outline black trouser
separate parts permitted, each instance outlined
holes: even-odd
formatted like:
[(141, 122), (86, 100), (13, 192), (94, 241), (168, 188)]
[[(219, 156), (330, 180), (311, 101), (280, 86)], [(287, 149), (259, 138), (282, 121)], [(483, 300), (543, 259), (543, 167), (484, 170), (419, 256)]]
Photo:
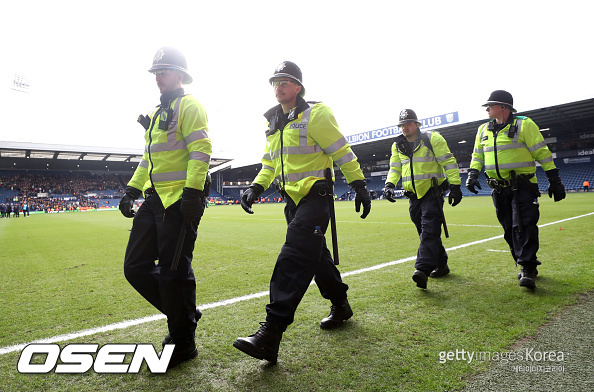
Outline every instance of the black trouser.
[[(517, 264), (530, 267), (535, 267), (541, 263), (537, 259), (536, 254), (539, 248), (538, 228), (537, 224), (539, 219), (538, 188), (536, 184), (519, 183), (517, 192), (515, 195), (511, 187), (506, 187), (499, 189), (501, 191), (493, 190), (492, 195), (494, 205), (496, 209), (497, 217), (504, 230), (504, 237), (509, 246), (512, 255)], [(517, 204), (519, 208), (518, 214), (520, 218), (521, 226), (521, 232), (519, 229), (515, 214), (516, 206), (515, 198), (517, 198)]]
[(416, 226), (420, 241), (415, 264), (415, 268), (422, 271), (428, 275), (436, 268), (447, 264), (448, 256), (442, 244), (441, 235), (442, 217), (439, 202), (443, 208), (444, 201), (442, 197), (436, 198), (430, 191), (419, 200), (414, 194), (410, 196), (409, 203), (409, 211), (411, 220)]
[(315, 227), (320, 226), (321, 231), (325, 234), (329, 221), (329, 197), (327, 196), (325, 183), (317, 183), (311, 190), (309, 194), (296, 205), (290, 197), (286, 196), (285, 217), (288, 225), (285, 243), (278, 257), (270, 283), (270, 302), (266, 307), (268, 321), (286, 326), (293, 322), (296, 309), (314, 277), (322, 297), (337, 303), (347, 297), (348, 286), (342, 282), (340, 274), (333, 261), (324, 236), (314, 233)]
[(158, 195), (155, 192), (152, 196), (148, 196), (135, 215), (125, 256), (124, 269), (126, 278), (135, 289), (149, 302), (160, 311), (167, 316), (168, 328), (173, 339), (178, 342), (184, 342), (194, 338), (196, 326), (195, 314), (196, 304), (196, 286), (194, 274), (191, 266), (192, 254), (197, 236), (198, 221), (187, 227), (177, 270), (172, 272), (171, 267), (182, 228), (185, 223), (180, 207), (181, 201), (176, 202), (165, 210)]

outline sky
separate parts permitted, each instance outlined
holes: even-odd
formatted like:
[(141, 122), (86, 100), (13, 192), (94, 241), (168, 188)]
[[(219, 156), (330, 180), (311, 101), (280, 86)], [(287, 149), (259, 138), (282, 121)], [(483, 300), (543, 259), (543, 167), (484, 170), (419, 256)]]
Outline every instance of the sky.
[[(0, 63), (0, 103), (4, 109), (0, 141), (9, 141), (136, 149), (144, 149), (143, 129), (136, 121), (138, 115), (150, 112), (160, 101), (154, 75), (147, 72), (159, 47), (174, 46), (185, 53), (194, 82), (183, 87), (204, 105), (209, 119), (209, 133), (216, 158), (235, 158), (235, 166), (258, 162), (264, 149), (266, 124), (263, 113), (277, 103), (268, 80), (279, 63), (293, 60), (302, 70), (307, 100), (322, 101), (332, 109), (344, 136), (396, 125), (401, 109), (414, 109), (420, 119), (457, 111), (461, 123), (488, 118), (482, 106), (492, 90), (503, 89), (512, 93), (516, 110), (523, 111), (591, 98), (594, 94), (594, 52), (592, 48), (594, 2), (569, 0), (461, 1), (359, 1), (309, 0), (291, 1), (138, 1), (132, 0), (74, 1), (66, 0), (44, 1), (32, 0), (3, 5), (1, 31), (3, 54)], [(15, 74), (24, 76), (32, 86), (26, 94), (10, 88)]]

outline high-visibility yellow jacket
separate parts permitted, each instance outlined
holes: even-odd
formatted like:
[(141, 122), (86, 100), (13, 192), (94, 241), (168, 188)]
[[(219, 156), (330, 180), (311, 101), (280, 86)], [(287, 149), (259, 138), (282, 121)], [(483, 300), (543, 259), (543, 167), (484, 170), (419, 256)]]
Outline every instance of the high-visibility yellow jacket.
[[(517, 174), (531, 174), (536, 172), (535, 160), (539, 162), (545, 171), (556, 169), (551, 151), (549, 150), (537, 125), (530, 118), (522, 116), (514, 116), (510, 122), (496, 134), (493, 130), (495, 120), (482, 124), (477, 131), (470, 168), (480, 170), (484, 166), (486, 174), (491, 178), (502, 180), (511, 180), (510, 172), (514, 170)], [(516, 130), (511, 132), (513, 137), (509, 137), (511, 127), (516, 127)], [(529, 180), (537, 184), (536, 175)]]
[(325, 179), (324, 172), (326, 168), (333, 168), (334, 163), (339, 166), (348, 183), (365, 179), (356, 156), (347, 141), (339, 130), (336, 120), (330, 108), (322, 103), (308, 103), (298, 96), (298, 105), (289, 116), (288, 123), (280, 129), (276, 129), (273, 118), (277, 115), (282, 115), (282, 107), (278, 105), (270, 110), (265, 115), (269, 123), (269, 127), (264, 155), (262, 159), (262, 167), (254, 182), (267, 189), (275, 180), (296, 204), (308, 193), (315, 182)]
[(174, 99), (169, 106), (173, 113), (167, 130), (159, 130), (159, 121), (167, 116), (160, 107), (149, 114), (150, 126), (145, 134), (146, 145), (143, 157), (128, 185), (141, 190), (153, 186), (162, 202), (165, 209), (181, 198), (184, 187), (194, 188), (203, 191), (212, 152), (212, 145), (208, 136), (207, 117), (204, 107), (191, 95), (186, 95)]
[[(437, 131), (419, 131), (419, 138), (411, 158), (398, 148), (397, 142), (392, 143), (392, 154), (390, 160), (390, 167), (386, 181), (396, 185), (402, 177), (402, 188), (416, 194), (418, 198), (422, 198), (430, 189), (432, 185), (431, 178), (436, 177), (440, 186), (447, 179), (450, 184), (457, 185), (461, 184), (458, 165), (445, 140)], [(421, 137), (420, 132), (426, 133), (433, 149), (434, 155), (425, 144)]]

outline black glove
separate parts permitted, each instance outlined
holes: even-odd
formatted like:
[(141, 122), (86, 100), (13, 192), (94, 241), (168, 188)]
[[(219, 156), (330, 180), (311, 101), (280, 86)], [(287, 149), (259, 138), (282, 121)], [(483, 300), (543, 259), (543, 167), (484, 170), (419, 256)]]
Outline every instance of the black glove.
[(456, 185), (450, 184), (449, 186), (449, 190), (448, 203), (453, 207), (459, 204), (463, 196), (462, 197), (461, 187), (460, 185)]
[(252, 214), (254, 213), (251, 206), (259, 197), (264, 191), (264, 187), (259, 184), (253, 182), (243, 194), (241, 198), (241, 202), (240, 203), (245, 212)]
[(469, 169), (468, 172), (468, 177), (466, 182), (466, 186), (469, 191), (473, 193), (478, 194), (478, 192), (475, 188), (475, 186), (479, 189), (483, 190), (482, 189), (478, 180), (479, 174), (480, 174), (478, 170), (476, 169)]
[(120, 201), (119, 205), (119, 209), (124, 216), (128, 218), (133, 218), (136, 212), (132, 209), (134, 201), (142, 195), (142, 191), (130, 186), (126, 186), (125, 194)]
[(356, 180), (348, 184), (352, 187), (356, 194), (355, 201), (355, 208), (356, 212), (360, 211), (361, 204), (363, 204), (363, 211), (360, 217), (363, 219), (365, 219), (369, 213), (371, 208), (371, 200), (368, 192), (366, 186), (366, 180)]
[(554, 197), (554, 201), (557, 202), (564, 199), (566, 197), (566, 193), (565, 188), (563, 184), (559, 175), (559, 169), (553, 169), (544, 172), (547, 176), (549, 183), (548, 193), (550, 198)]
[(396, 202), (395, 197), (395, 186), (392, 182), (387, 182), (383, 190), (383, 192), (384, 198), (393, 203)]
[(204, 192), (200, 190), (193, 188), (184, 187), (183, 189), (181, 205), (181, 211), (184, 217), (186, 222), (190, 223), (198, 219), (203, 215), (204, 211)]

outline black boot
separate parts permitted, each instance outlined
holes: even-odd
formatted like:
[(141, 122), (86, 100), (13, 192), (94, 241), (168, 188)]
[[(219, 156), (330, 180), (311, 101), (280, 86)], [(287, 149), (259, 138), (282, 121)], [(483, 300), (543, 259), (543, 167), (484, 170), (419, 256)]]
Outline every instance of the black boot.
[(194, 358), (198, 356), (198, 351), (193, 338), (178, 343), (172, 339), (168, 344), (175, 344), (175, 347), (172, 356), (168, 365), (168, 370), (184, 362)]
[(519, 284), (522, 287), (526, 287), (530, 289), (536, 288), (535, 281), (537, 273), (536, 267), (526, 266), (521, 266), (521, 272), (518, 274)]
[(445, 276), (450, 273), (450, 270), (447, 264), (447, 262), (445, 265), (439, 266), (432, 271), (429, 276), (432, 278), (437, 278)]
[(424, 289), (428, 288), (427, 287), (427, 283), (428, 279), (427, 274), (420, 270), (416, 270), (413, 274), (412, 279), (417, 285), (417, 287)]
[(240, 337), (235, 340), (233, 346), (243, 352), (255, 358), (268, 361), (274, 365), (277, 361), (279, 348), (283, 333), (286, 327), (268, 321), (259, 323), (261, 326), (259, 330), (254, 334), (244, 338)]
[[(167, 333), (167, 334), (163, 340), (162, 343), (162, 347), (163, 347), (167, 344), (171, 344), (172, 340), (170, 333)], [(201, 319), (202, 315), (202, 313), (197, 307), (195, 317), (196, 322), (197, 322)]]
[(345, 321), (349, 319), (353, 316), (353, 312), (346, 297), (342, 300), (332, 304), (329, 316), (321, 321), (320, 326), (323, 329), (333, 329), (337, 327)]

